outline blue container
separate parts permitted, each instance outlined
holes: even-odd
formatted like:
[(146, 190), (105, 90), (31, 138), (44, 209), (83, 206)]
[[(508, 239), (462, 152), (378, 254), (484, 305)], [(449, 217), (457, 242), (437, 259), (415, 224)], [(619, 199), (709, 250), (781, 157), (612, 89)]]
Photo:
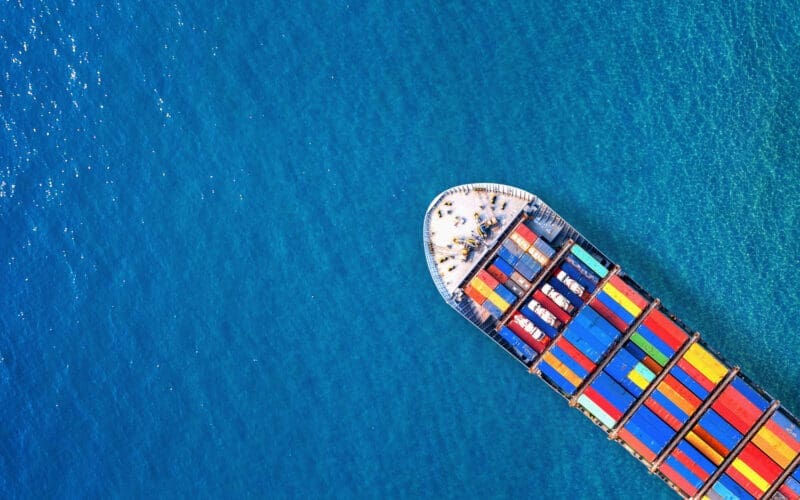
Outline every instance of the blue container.
[(700, 452), (689, 443), (682, 440), (677, 447), (680, 450), (705, 472), (710, 475), (718, 468)]
[[(719, 484), (732, 495), (732, 497), (723, 495), (723, 498), (734, 498), (744, 500), (754, 500), (754, 497), (748, 493), (744, 488), (739, 485), (727, 474), (723, 474), (718, 481)], [(715, 492), (716, 491), (716, 484), (715, 487)]]
[(696, 381), (682, 369), (675, 364), (669, 373), (703, 401), (708, 396), (709, 392), (706, 390)]
[(642, 405), (633, 415), (625, 427), (631, 433), (638, 439), (647, 445), (653, 452), (659, 453), (676, 433), (671, 428), (647, 408)]
[(669, 347), (664, 341), (648, 328), (643, 324), (637, 328), (637, 332), (651, 344), (660, 352), (669, 358), (671, 358), (675, 351)]
[(724, 446), (730, 451), (738, 444), (743, 435), (740, 433), (716, 412), (710, 408), (699, 421), (699, 425), (708, 432)]
[(609, 376), (603, 372), (596, 377), (591, 386), (595, 390), (619, 411), (624, 413), (631, 405), (634, 401), (633, 397)]
[(751, 387), (749, 384), (739, 377), (736, 377), (732, 382), (733, 387), (738, 390), (741, 394), (763, 412), (769, 406), (769, 402)]
[(503, 339), (510, 345), (514, 353), (522, 360), (527, 363), (531, 362), (537, 355), (535, 351), (527, 344), (513, 333), (508, 327), (504, 326), (498, 332)]
[(546, 243), (544, 242), (542, 238), (538, 238), (534, 243), (533, 246), (542, 253), (546, 255), (548, 258), (552, 258), (555, 253), (554, 249)]
[(540, 363), (539, 367), (545, 379), (550, 381), (554, 385), (567, 394), (573, 394), (577, 388), (572, 384), (559, 373), (558, 373), (556, 369), (549, 365), (545, 359)]
[(595, 287), (599, 283), (600, 279), (598, 275), (573, 255), (568, 253), (565, 258), (565, 262), (569, 264), (576, 269), (580, 270), (581, 274), (587, 279), (591, 281)]
[(596, 287), (596, 283), (581, 273), (581, 271), (576, 268), (572, 265), (565, 261), (560, 264), (561, 271), (562, 269), (568, 276), (576, 281), (586, 289), (587, 291), (592, 292)]
[(525, 253), (523, 249), (518, 246), (512, 239), (507, 239), (503, 242), (502, 246), (508, 250), (512, 254), (516, 256), (521, 257)]
[(540, 316), (533, 311), (529, 309), (527, 305), (518, 309), (525, 317), (529, 319), (533, 322), (535, 326), (541, 330), (551, 338), (555, 337), (557, 333), (557, 329), (552, 326), (544, 321)]
[(515, 264), (516, 271), (529, 281), (532, 281), (538, 272), (536, 269), (523, 263), (524, 262), (520, 261)]
[(502, 272), (509, 277), (513, 274), (514, 270), (513, 265), (509, 263), (502, 258), (498, 256), (494, 261), (494, 265)]
[(694, 487), (699, 489), (702, 485), (704, 481), (693, 473), (685, 466), (672, 456), (670, 455), (665, 461), (664, 463), (673, 469), (678, 474)]
[(510, 305), (514, 303), (517, 299), (516, 295), (509, 290), (503, 285), (498, 285), (493, 291), (502, 298), (506, 302)]
[(644, 351), (638, 346), (631, 341), (628, 341), (623, 348), (639, 361), (643, 361), (647, 356), (646, 352)]
[(555, 290), (561, 294), (576, 308), (581, 306), (584, 302), (576, 294), (569, 290), (567, 286), (562, 282), (555, 277), (552, 277), (548, 282)]
[(555, 345), (550, 351), (554, 356), (577, 375), (581, 378), (585, 378), (588, 374), (588, 371), (586, 370), (575, 360), (565, 351), (559, 346)]
[(798, 469), (787, 479), (786, 483), (792, 491), (800, 495), (800, 469)]
[(679, 420), (681, 424), (685, 423), (688, 419), (690, 417), (665, 395), (657, 390), (652, 393), (651, 398), (660, 405), (674, 417)]
[(493, 304), (488, 300), (483, 303), (482, 307), (486, 309), (492, 316), (498, 319), (502, 316), (502, 311)]
[(498, 251), (497, 255), (502, 259), (507, 262), (513, 265), (516, 264), (519, 259), (519, 257), (513, 254), (505, 247), (501, 246)]
[(586, 328), (572, 322), (563, 334), (565, 338), (595, 363), (597, 363), (606, 349), (606, 345), (602, 341), (598, 341)]
[(599, 300), (603, 304), (628, 325), (630, 325), (635, 319), (633, 315), (632, 315), (604, 291), (600, 291), (597, 295), (595, 300)]

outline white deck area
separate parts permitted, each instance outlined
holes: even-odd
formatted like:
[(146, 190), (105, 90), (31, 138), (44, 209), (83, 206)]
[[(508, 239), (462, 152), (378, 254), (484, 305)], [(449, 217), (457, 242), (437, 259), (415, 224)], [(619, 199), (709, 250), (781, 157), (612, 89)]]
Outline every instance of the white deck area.
[[(469, 184), (452, 188), (440, 194), (433, 202), (426, 213), (423, 234), (429, 268), (440, 292), (446, 299), (450, 299), (459, 285), (488, 250), (492, 248), (499, 237), (516, 217), (535, 197), (529, 193), (509, 186), (495, 184)], [(487, 226), (493, 219), (498, 222), (481, 235), (480, 225)], [(464, 249), (468, 250), (465, 261)]]

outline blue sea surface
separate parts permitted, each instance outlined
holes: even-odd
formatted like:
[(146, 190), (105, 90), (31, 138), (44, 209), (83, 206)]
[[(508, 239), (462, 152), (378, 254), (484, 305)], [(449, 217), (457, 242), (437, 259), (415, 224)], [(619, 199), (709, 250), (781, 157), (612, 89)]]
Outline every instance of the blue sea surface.
[(529, 375), (441, 300), (427, 272), (421, 238), (423, 214), (433, 196), (452, 185), (482, 181), (509, 183), (538, 194), (730, 360), (796, 413), (800, 411), (800, 343), (796, 319), (800, 300), (800, 13), (795, 2), (421, 2), (75, 2), (5, 2), (0, 9), (0, 486), (4, 498), (84, 497), (673, 498), (671, 490), (537, 379)]

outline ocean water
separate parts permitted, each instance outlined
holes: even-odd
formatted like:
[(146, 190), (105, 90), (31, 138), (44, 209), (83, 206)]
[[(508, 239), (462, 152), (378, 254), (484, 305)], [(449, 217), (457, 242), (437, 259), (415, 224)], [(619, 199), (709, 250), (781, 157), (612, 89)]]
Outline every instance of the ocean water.
[(800, 343), (796, 322), (800, 274), (800, 15), (793, 2), (734, 2), (708, 6), (689, 2), (180, 2), (48, 2), (5, 2), (0, 9), (0, 422), (0, 490), (5, 498), (80, 497), (385, 497), (672, 498), (670, 490), (442, 302), (427, 273), (421, 241), (422, 214), (435, 194), (455, 184), (482, 181), (509, 183), (538, 194), (724, 354), (795, 412), (800, 412)]

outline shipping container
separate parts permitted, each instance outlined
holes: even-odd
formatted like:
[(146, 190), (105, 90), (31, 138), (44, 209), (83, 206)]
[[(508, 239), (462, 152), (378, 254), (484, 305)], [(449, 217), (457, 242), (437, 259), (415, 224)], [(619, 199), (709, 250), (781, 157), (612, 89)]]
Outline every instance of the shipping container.
[(518, 261), (514, 267), (516, 271), (528, 281), (532, 281), (541, 269), (541, 266), (534, 262), (534, 265), (532, 266), (522, 261)]
[(502, 298), (506, 302), (509, 304), (513, 304), (517, 300), (517, 296), (507, 288), (503, 285), (499, 285), (495, 288), (494, 292)]
[[(470, 281), (469, 285), (477, 291), (481, 296), (488, 297), (492, 292), (494, 287), (487, 284), (480, 276), (476, 276)], [(497, 282), (490, 276), (488, 277), (492, 279), (496, 286)]]
[(487, 300), (483, 303), (482, 307), (489, 312), (488, 313), (496, 319), (498, 319), (503, 315), (503, 311), (501, 310), (489, 300)]
[(507, 239), (502, 243), (502, 247), (506, 248), (511, 254), (520, 257), (525, 254), (525, 251), (521, 248), (512, 240)]
[(572, 264), (570, 261), (572, 257), (568, 255), (564, 261), (560, 265), (561, 269), (585, 288), (587, 292), (592, 292), (596, 287), (598, 277), (586, 269), (581, 269)]
[(543, 331), (548, 337), (552, 338), (556, 336), (558, 332), (557, 328), (546, 322), (540, 315), (535, 312), (535, 310), (530, 308), (530, 303), (524, 307), (520, 308), (519, 310), (524, 316), (532, 321), (536, 327)]
[(505, 284), (508, 281), (509, 277), (493, 264), (486, 269), (489, 274), (494, 278), (501, 284)]
[(513, 274), (514, 270), (512, 265), (500, 257), (494, 259), (493, 264), (505, 275), (509, 277)]
[(530, 256), (531, 258), (542, 266), (546, 266), (550, 261), (550, 260), (545, 254), (538, 250), (535, 246), (531, 246), (527, 251), (525, 255)]
[(540, 290), (536, 290), (534, 293), (533, 298), (555, 316), (560, 322), (564, 323), (569, 322), (571, 316), (554, 302)]
[(725, 388), (711, 407), (742, 434), (746, 433), (753, 425), (768, 407), (769, 403), (766, 399), (752, 389), (741, 377), (736, 376), (729, 386)]
[(537, 352), (541, 353), (549, 343), (549, 339), (544, 332), (536, 327), (531, 320), (516, 312), (507, 325), (513, 332), (530, 346)]
[(791, 477), (787, 479), (779, 490), (780, 493), (784, 495), (784, 497), (790, 500), (795, 500), (800, 499), (800, 479), (798, 478)]
[(603, 265), (588, 253), (588, 252), (578, 245), (573, 245), (569, 251), (579, 260), (601, 278), (605, 277), (608, 271)]
[[(647, 448), (648, 454), (639, 452), (643, 457), (652, 456), (653, 458), (661, 452), (675, 433), (672, 429), (653, 412), (647, 407), (641, 406), (634, 412), (629, 420), (623, 428), (630, 436)], [(624, 434), (620, 431), (620, 438)]]
[(503, 325), (498, 332), (503, 339), (509, 344), (516, 355), (526, 363), (532, 362), (536, 356), (536, 352), (521, 339), (514, 334), (510, 329)]
[(785, 469), (800, 452), (800, 429), (797, 424), (790, 419), (782, 410), (778, 410), (765, 424), (754, 437), (752, 442), (768, 455), (779, 465)]
[(530, 289), (531, 285), (530, 281), (529, 281), (521, 274), (517, 271), (514, 271), (510, 276), (513, 281), (521, 288), (526, 291)]
[(493, 291), (487, 298), (489, 302), (496, 306), (503, 314), (511, 305), (503, 299), (500, 295)]
[(749, 494), (731, 478), (727, 474), (723, 474), (711, 489), (726, 500), (736, 499), (747, 500), (754, 500), (754, 497)]
[(541, 372), (549, 378), (553, 382), (564, 392), (571, 395), (581, 380), (572, 370), (567, 367), (554, 356), (551, 351), (547, 351), (543, 356), (539, 366)]
[(574, 293), (561, 281), (555, 277), (551, 277), (547, 282), (553, 289), (568, 300), (571, 305), (575, 308), (580, 307), (583, 303), (580, 297)]
[[(694, 344), (687, 351), (683, 359), (705, 378), (708, 382), (708, 387), (706, 387), (709, 391), (727, 374), (728, 368), (723, 364), (706, 349), (699, 344)], [(703, 381), (695, 377), (699, 381)], [(682, 366), (685, 370), (687, 368)]]
[(485, 283), (490, 289), (494, 290), (497, 286), (500, 283), (494, 278), (485, 270), (480, 270), (477, 274), (477, 278)]
[(512, 265), (514, 265), (519, 261), (519, 256), (512, 253), (506, 247), (502, 246), (498, 250), (497, 255), (502, 259)]
[(664, 313), (657, 309), (654, 309), (643, 322), (643, 326), (647, 328), (661, 339), (670, 349), (673, 353), (679, 350), (689, 339), (689, 335), (681, 328), (666, 316)]
[(477, 290), (472, 284), (468, 284), (463, 289), (464, 293), (475, 302), (480, 305), (484, 304), (486, 297)]
[(525, 291), (515, 282), (510, 279), (504, 283), (504, 286), (510, 290), (517, 298), (521, 297), (525, 295)]
[(752, 443), (748, 443), (725, 472), (749, 493), (755, 497), (759, 497), (764, 494), (773, 482), (777, 480), (783, 469), (775, 463)]
[(532, 244), (536, 249), (543, 254), (550, 260), (556, 253), (554, 249), (543, 240), (544, 239), (539, 238)]
[(528, 243), (532, 244), (538, 237), (538, 236), (525, 225), (521, 223), (515, 228), (515, 232), (524, 238)]
[(526, 251), (531, 245), (527, 240), (517, 233), (512, 233), (509, 237), (511, 241), (513, 241), (522, 251)]

